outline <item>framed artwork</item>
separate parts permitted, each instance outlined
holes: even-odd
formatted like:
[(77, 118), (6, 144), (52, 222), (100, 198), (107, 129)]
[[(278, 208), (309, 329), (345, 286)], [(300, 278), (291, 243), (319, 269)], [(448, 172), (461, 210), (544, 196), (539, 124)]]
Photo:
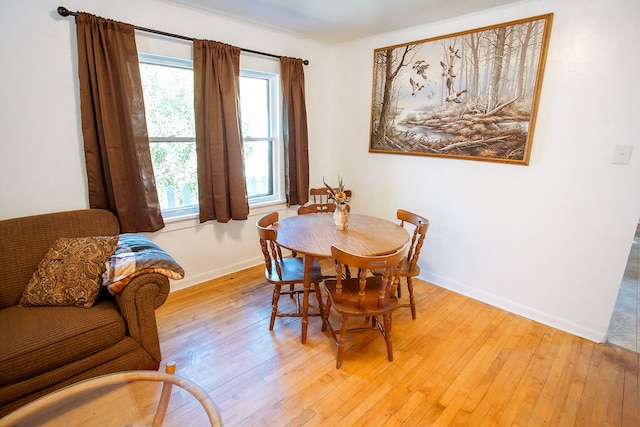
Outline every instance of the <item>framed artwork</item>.
[(528, 165), (553, 14), (547, 14), (496, 25), (374, 50), (373, 87), (369, 152), (433, 156)]

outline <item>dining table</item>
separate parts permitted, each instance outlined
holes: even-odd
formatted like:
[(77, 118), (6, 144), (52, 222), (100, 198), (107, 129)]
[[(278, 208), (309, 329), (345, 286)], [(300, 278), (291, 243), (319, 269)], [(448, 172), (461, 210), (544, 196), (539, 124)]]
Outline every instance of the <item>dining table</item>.
[(276, 241), (280, 246), (290, 250), (302, 256), (304, 265), (303, 300), (301, 311), (302, 323), (301, 340), (304, 345), (307, 339), (308, 316), (311, 269), (314, 259), (331, 258), (331, 247), (334, 246), (348, 252), (363, 256), (372, 256), (392, 253), (404, 248), (410, 238), (408, 232), (396, 222), (361, 214), (349, 214), (348, 228), (344, 230), (337, 230), (334, 225), (332, 213), (312, 213), (314, 214), (299, 215), (281, 219), (273, 226), (277, 231), (277, 237)]

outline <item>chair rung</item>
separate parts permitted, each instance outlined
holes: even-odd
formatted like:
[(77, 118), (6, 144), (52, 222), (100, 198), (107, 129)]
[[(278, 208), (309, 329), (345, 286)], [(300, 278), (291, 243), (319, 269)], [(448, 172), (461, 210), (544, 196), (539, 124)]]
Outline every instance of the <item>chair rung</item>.
[[(302, 317), (302, 313), (276, 313), (276, 317)], [(315, 317), (322, 316), (321, 313), (317, 312), (310, 312), (306, 315), (309, 317)]]

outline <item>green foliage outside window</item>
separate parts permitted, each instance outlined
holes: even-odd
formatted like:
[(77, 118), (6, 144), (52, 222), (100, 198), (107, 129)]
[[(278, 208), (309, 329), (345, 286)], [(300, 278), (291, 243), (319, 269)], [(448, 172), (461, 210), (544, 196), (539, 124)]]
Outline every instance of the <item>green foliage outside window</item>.
[[(195, 123), (193, 107), (193, 71), (189, 69), (142, 63), (140, 67), (144, 94), (148, 133), (151, 141), (150, 146), (158, 193), (162, 209), (192, 205), (197, 205), (197, 162), (195, 146)], [(172, 187), (175, 195), (175, 205), (168, 194)], [(185, 200), (185, 195), (190, 195), (190, 200)], [(185, 186), (189, 191), (184, 191)]]

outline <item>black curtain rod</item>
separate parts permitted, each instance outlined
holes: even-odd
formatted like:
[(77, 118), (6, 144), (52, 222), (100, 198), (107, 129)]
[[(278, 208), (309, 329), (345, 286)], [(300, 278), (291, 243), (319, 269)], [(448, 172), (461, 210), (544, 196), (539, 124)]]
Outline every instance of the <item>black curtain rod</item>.
[[(161, 31), (137, 26), (134, 26), (134, 29), (141, 31), (147, 32), (160, 35), (179, 39), (183, 40), (192, 41), (193, 38)], [(241, 51), (280, 59), (282, 56), (253, 50), (241, 48), (240, 47)], [(62, 6), (57, 7), (57, 11), (60, 15), (64, 17), (73, 16), (77, 16), (77, 12), (72, 12)], [(303, 65), (309, 65), (309, 60), (303, 60)]]

